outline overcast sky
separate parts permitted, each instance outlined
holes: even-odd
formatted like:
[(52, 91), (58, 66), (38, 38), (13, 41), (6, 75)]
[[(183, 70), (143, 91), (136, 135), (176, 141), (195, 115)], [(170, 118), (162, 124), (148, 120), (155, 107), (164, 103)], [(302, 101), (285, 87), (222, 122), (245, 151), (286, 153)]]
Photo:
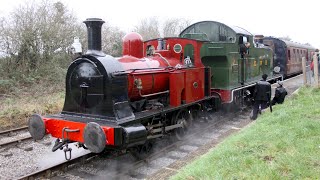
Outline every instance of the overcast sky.
[[(208, 20), (218, 21), (228, 25), (239, 26), (254, 34), (262, 34), (266, 36), (274, 36), (279, 37), (284, 36), (288, 36), (294, 41), (302, 43), (309, 43), (320, 49), (320, 0), (314, 0), (293, 1), (285, 0), (268, 0), (264, 1), (254, 0), (212, 0), (208, 1), (200, 0), (163, 0), (159, 1), (143, 0), (61, 0), (80, 20), (84, 20), (89, 17), (99, 17), (111, 24), (111, 25), (120, 27), (124, 31), (129, 32), (139, 23), (141, 19), (148, 17), (158, 17), (160, 21), (169, 18), (183, 18), (191, 20), (192, 23), (199, 21)], [(25, 4), (26, 0), (0, 0), (0, 17), (22, 4)], [(51, 0), (55, 2), (58, 0)]]

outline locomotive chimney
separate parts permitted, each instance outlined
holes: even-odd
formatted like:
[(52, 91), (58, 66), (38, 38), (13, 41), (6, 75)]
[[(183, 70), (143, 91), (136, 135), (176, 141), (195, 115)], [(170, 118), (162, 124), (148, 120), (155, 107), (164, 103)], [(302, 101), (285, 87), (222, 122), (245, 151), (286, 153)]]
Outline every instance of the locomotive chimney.
[(102, 50), (101, 39), (101, 29), (102, 25), (105, 21), (99, 18), (89, 18), (84, 21), (87, 27), (88, 37), (88, 49), (87, 54), (93, 54), (101, 56), (102, 56), (106, 55), (100, 50)]

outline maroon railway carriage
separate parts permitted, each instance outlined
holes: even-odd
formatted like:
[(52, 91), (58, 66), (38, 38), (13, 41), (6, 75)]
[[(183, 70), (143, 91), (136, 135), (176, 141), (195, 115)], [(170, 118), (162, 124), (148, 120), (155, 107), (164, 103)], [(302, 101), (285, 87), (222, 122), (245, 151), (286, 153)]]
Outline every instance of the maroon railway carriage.
[(272, 37), (264, 37), (263, 40), (263, 44), (264, 44), (272, 48), (274, 52), (274, 63), (273, 61), (274, 66), (276, 66), (280, 67), (280, 72), (283, 76), (284, 77), (295, 75), (301, 73), (302, 73), (302, 57), (305, 57), (307, 61), (311, 61), (312, 59), (313, 53), (315, 52), (315, 48), (309, 45), (306, 45), (290, 41), (282, 40), (278, 38)]

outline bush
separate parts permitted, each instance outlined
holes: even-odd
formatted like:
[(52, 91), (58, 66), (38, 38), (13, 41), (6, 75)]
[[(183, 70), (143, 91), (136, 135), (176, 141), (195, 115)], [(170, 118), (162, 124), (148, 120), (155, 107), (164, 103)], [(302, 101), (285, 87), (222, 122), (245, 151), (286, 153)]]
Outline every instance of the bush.
[(15, 91), (16, 89), (16, 82), (13, 80), (7, 79), (3, 79), (1, 80), (0, 78), (0, 94), (5, 94), (9, 92)]
[[(65, 83), (65, 78), (68, 66), (71, 62), (71, 58), (66, 54), (56, 54), (51, 60), (42, 62), (37, 69), (26, 71), (20, 70), (20, 67), (9, 66), (0, 69), (0, 94), (16, 95), (20, 96), (22, 94), (26, 93), (30, 93), (38, 91), (42, 89), (50, 89), (49, 92), (58, 92), (64, 89)], [(0, 66), (5, 67), (4, 62), (0, 60)]]

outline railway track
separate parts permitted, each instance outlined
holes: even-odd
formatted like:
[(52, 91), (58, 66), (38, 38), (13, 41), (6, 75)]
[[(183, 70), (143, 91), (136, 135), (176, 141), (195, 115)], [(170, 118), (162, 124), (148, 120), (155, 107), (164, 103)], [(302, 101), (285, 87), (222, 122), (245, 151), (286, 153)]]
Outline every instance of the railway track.
[(77, 157), (69, 161), (63, 162), (65, 163), (55, 164), (47, 168), (45, 168), (27, 175), (19, 178), (17, 179), (26, 180), (33, 179), (37, 179), (50, 178), (58, 174), (59, 172), (68, 170), (68, 168), (71, 168), (79, 164), (83, 164), (89, 161), (98, 156), (97, 154), (89, 153), (82, 156), (78, 157)]
[[(63, 172), (67, 172), (79, 169), (79, 167), (89, 164), (91, 164), (98, 160), (107, 161), (113, 161), (117, 159), (121, 159), (121, 156), (129, 154), (123, 153), (120, 152), (116, 155), (113, 153), (105, 155), (99, 155), (92, 153), (85, 154), (84, 156), (73, 158), (75, 159), (58, 164), (53, 164), (52, 166), (40, 170), (19, 178), (20, 179), (24, 179), (47, 178), (56, 177), (64, 179), (65, 177)], [(155, 152), (143, 160), (134, 160), (124, 161), (118, 165), (125, 169), (118, 169), (118, 171), (109, 171), (110, 173), (107, 178), (116, 179), (121, 179), (129, 176), (130, 177), (134, 176), (132, 174), (133, 170), (145, 166), (149, 162), (156, 158), (160, 157), (164, 154), (183, 145), (185, 145), (192, 136), (196, 136), (204, 131), (208, 131), (218, 124), (227, 119), (225, 118), (216, 118), (217, 120), (210, 123), (210, 126), (206, 126), (202, 127), (202, 126), (197, 127), (198, 131), (191, 133), (186, 136), (184, 141), (177, 141), (168, 145), (165, 145), (159, 149), (157, 148)], [(200, 132), (199, 129), (203, 129)]]
[(31, 140), (32, 138), (29, 133), (28, 131), (28, 127), (26, 126), (18, 128), (2, 131), (0, 133), (0, 147), (2, 147), (19, 144), (20, 142), (28, 140)]
[[(183, 150), (179, 149), (180, 147), (185, 146), (192, 146), (197, 148), (205, 144), (194, 142), (194, 138), (214, 129), (220, 124), (224, 122), (227, 122), (230, 117), (231, 116), (226, 116), (228, 117), (216, 117), (209, 125), (205, 123), (203, 123), (201, 127), (200, 125), (193, 133), (187, 135), (184, 141), (178, 141), (162, 148), (155, 153), (151, 154), (147, 159), (136, 162), (128, 169), (125, 171), (119, 173), (112, 179), (124, 179), (131, 178), (144, 179), (148, 177), (140, 173), (135, 172), (135, 170), (140, 168), (143, 166), (149, 165), (149, 161), (150, 162), (157, 159), (158, 158), (163, 156), (167, 153), (174, 150), (178, 149), (178, 151), (187, 152), (189, 151), (187, 150)], [(243, 116), (243, 114), (239, 114), (235, 116), (240, 119), (242, 118), (238, 115)], [(245, 113), (248, 114), (248, 112)], [(180, 158), (175, 158), (178, 159)]]
[[(104, 178), (108, 177), (108, 179), (128, 179), (133, 178), (135, 179), (146, 178), (146, 175), (142, 175), (134, 171), (142, 167), (148, 166), (150, 162), (165, 155), (165, 154), (181, 147), (190, 145), (199, 147), (203, 145), (193, 141), (195, 137), (199, 136), (204, 133), (212, 131), (214, 129), (218, 129), (219, 125), (223, 124), (233, 117), (228, 116), (226, 117), (222, 117), (219, 115), (213, 119), (210, 123), (203, 123), (195, 128), (196, 130), (187, 135), (183, 141), (179, 141), (173, 142), (168, 144), (168, 139), (164, 138), (161, 140), (166, 142), (162, 147), (158, 147), (155, 152), (143, 160), (132, 160), (133, 158), (130, 159), (128, 154), (125, 153), (116, 155), (112, 155), (102, 156), (94, 154), (89, 154), (84, 157), (80, 157), (64, 163), (57, 165), (51, 167), (20, 178), (23, 179), (30, 179), (42, 177), (43, 178), (48, 178), (55, 177), (59, 179), (66, 179), (81, 178), (87, 179), (88, 178)], [(79, 173), (78, 171), (83, 168), (86, 169), (84, 166), (91, 166), (87, 168), (97, 168), (91, 173), (85, 172)], [(107, 168), (107, 172), (103, 176), (93, 173), (97, 171), (104, 171), (98, 167)], [(111, 167), (113, 166), (109, 164), (117, 164), (116, 167)], [(241, 114), (234, 118), (240, 118)], [(99, 161), (105, 165), (98, 164)], [(74, 176), (75, 173), (79, 176)], [(87, 174), (82, 176), (81, 174)], [(208, 139), (209, 141), (213, 139)]]
[(0, 136), (6, 135), (12, 133), (17, 132), (23, 130), (27, 130), (28, 128), (28, 126), (24, 126), (22, 127), (16, 128), (8, 130), (2, 131), (0, 132)]

